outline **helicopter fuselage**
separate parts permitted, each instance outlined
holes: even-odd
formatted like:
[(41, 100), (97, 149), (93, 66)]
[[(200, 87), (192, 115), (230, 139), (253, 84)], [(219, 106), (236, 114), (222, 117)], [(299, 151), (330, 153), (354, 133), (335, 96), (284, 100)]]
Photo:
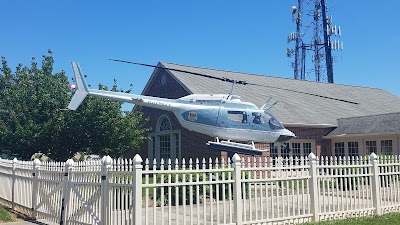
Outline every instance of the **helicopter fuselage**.
[(74, 72), (76, 85), (74, 86), (75, 92), (68, 107), (71, 110), (76, 110), (87, 95), (97, 97), (140, 105), (146, 107), (169, 111), (173, 112), (182, 126), (186, 129), (211, 136), (234, 141), (248, 141), (270, 143), (287, 141), (295, 136), (292, 132), (286, 129), (276, 118), (266, 111), (258, 108), (255, 104), (248, 102), (242, 102), (239, 96), (234, 95), (212, 94), (193, 94), (177, 99), (171, 99), (126, 93), (101, 90), (90, 89), (85, 81), (81, 70), (77, 63), (72, 63)]
[(269, 113), (260, 109), (252, 103), (240, 101), (240, 96), (219, 94), (213, 95), (202, 95), (196, 94), (183, 97), (179, 99), (168, 99), (148, 96), (98, 90), (90, 90), (89, 95), (136, 104), (141, 106), (154, 108), (173, 112), (176, 117), (182, 126), (188, 130), (227, 140), (242, 141), (249, 141), (269, 143), (286, 141), (295, 136), (292, 132), (284, 128), (284, 126)]

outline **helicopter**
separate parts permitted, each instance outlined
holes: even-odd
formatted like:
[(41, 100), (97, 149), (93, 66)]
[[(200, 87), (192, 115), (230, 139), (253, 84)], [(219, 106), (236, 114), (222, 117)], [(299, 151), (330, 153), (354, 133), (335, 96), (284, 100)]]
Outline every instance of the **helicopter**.
[[(75, 92), (68, 106), (68, 110), (76, 110), (82, 102), (88, 95), (117, 101), (125, 102), (152, 108), (173, 112), (181, 125), (188, 130), (214, 137), (216, 141), (209, 141), (206, 143), (211, 149), (244, 154), (260, 155), (267, 150), (257, 149), (254, 143), (284, 143), (295, 137), (294, 133), (284, 127), (281, 122), (268, 112), (265, 105), (260, 108), (250, 102), (241, 101), (240, 96), (229, 94), (193, 94), (182, 97), (178, 99), (171, 99), (126, 93), (92, 89), (88, 88), (81, 69), (77, 62), (72, 62), (72, 66), (75, 84), (69, 84), (69, 87)], [(218, 78), (236, 84), (245, 84), (245, 81), (231, 81), (225, 78)], [(158, 68), (159, 66), (130, 62), (131, 63)], [(210, 75), (198, 74), (211, 78), (217, 78)], [(109, 60), (124, 62), (129, 61), (115, 60), (111, 59)], [(170, 69), (163, 67), (159, 67), (165, 69)]]

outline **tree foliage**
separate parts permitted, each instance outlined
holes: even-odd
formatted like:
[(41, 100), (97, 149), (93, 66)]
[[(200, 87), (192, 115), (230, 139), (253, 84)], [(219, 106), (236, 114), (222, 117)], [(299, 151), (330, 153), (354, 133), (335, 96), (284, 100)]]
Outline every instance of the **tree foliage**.
[[(51, 54), (43, 56), (41, 68), (40, 69), (33, 57), (30, 67), (19, 64), (13, 73), (4, 57), (1, 58), (2, 64), (0, 71), (0, 149), (5, 153), (12, 154), (22, 159), (29, 159), (35, 153), (40, 152), (45, 154), (54, 160), (66, 160), (78, 152), (89, 154), (109, 155), (113, 157), (118, 157), (131, 150), (137, 150), (139, 146), (145, 139), (145, 132), (149, 130), (145, 126), (146, 122), (140, 109), (136, 106), (134, 111), (121, 112), (121, 103), (92, 97), (88, 97), (76, 111), (65, 110), (73, 94), (67, 86), (68, 79), (64, 71), (53, 74), (54, 59)], [(115, 80), (111, 91), (119, 91)], [(100, 84), (99, 89), (108, 89)]]

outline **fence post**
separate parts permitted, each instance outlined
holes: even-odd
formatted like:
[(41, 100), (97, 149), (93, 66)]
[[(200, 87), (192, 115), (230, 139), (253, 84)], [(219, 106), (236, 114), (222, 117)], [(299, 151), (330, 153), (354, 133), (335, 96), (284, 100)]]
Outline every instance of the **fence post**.
[(64, 175), (64, 184), (62, 201), (61, 210), (61, 214), (60, 225), (66, 224), (68, 216), (69, 203), (70, 197), (70, 188), (69, 184), (71, 176), (70, 172), (72, 171), (72, 168), (74, 164), (74, 162), (72, 159), (68, 159), (65, 164)]
[(110, 156), (104, 156), (101, 161), (102, 162), (101, 171), (101, 221), (102, 225), (107, 225), (109, 216), (108, 214), (109, 210), (109, 180), (108, 173), (112, 163), (112, 160)]
[(133, 221), (133, 225), (141, 225), (142, 223), (142, 170), (143, 168), (142, 163), (143, 161), (139, 154), (136, 154), (134, 158), (133, 159), (133, 200), (132, 205)]
[(232, 158), (234, 171), (233, 176), (233, 182), (234, 180), (233, 187), (233, 194), (234, 212), (236, 225), (241, 225), (242, 223), (242, 196), (241, 191), (242, 193), (241, 186), (241, 160), (240, 156), (236, 153), (235, 153)]
[(381, 199), (380, 192), (379, 173), (378, 158), (376, 154), (374, 153), (373, 152), (370, 156), (370, 161), (372, 164), (372, 178), (371, 176), (372, 182), (372, 195), (373, 205), (375, 209), (375, 215), (380, 215), (381, 213)]
[(15, 190), (16, 186), (15, 188), (16, 176), (16, 165), (18, 161), (15, 157), (12, 162), (12, 182), (11, 193), (12, 191), (11, 195), (12, 209), (15, 210)]
[(310, 166), (309, 173), (310, 177), (309, 181), (310, 195), (310, 200), (311, 206), (310, 208), (313, 215), (312, 217), (312, 221), (315, 222), (319, 221), (319, 198), (318, 187), (317, 166), (317, 157), (312, 153), (310, 153), (308, 157)]
[(34, 159), (33, 163), (32, 180), (32, 210), (31, 219), (36, 220), (37, 214), (37, 210), (35, 210), (35, 208), (37, 204), (38, 195), (39, 187), (38, 188), (39, 183), (38, 179), (39, 173), (39, 166), (41, 165), (41, 161), (38, 159)]

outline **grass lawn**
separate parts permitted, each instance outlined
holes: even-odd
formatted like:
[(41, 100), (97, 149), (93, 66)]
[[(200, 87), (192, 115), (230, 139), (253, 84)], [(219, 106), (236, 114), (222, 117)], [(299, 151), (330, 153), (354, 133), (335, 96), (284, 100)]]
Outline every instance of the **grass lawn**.
[(400, 224), (400, 213), (389, 213), (391, 214), (387, 214), (379, 216), (375, 216), (360, 218), (355, 218), (340, 220), (331, 221), (327, 221), (315, 223), (307, 223), (304, 225), (396, 225)]
[(0, 223), (7, 222), (11, 222), (16, 221), (16, 217), (6, 209), (2, 206), (0, 206)]

